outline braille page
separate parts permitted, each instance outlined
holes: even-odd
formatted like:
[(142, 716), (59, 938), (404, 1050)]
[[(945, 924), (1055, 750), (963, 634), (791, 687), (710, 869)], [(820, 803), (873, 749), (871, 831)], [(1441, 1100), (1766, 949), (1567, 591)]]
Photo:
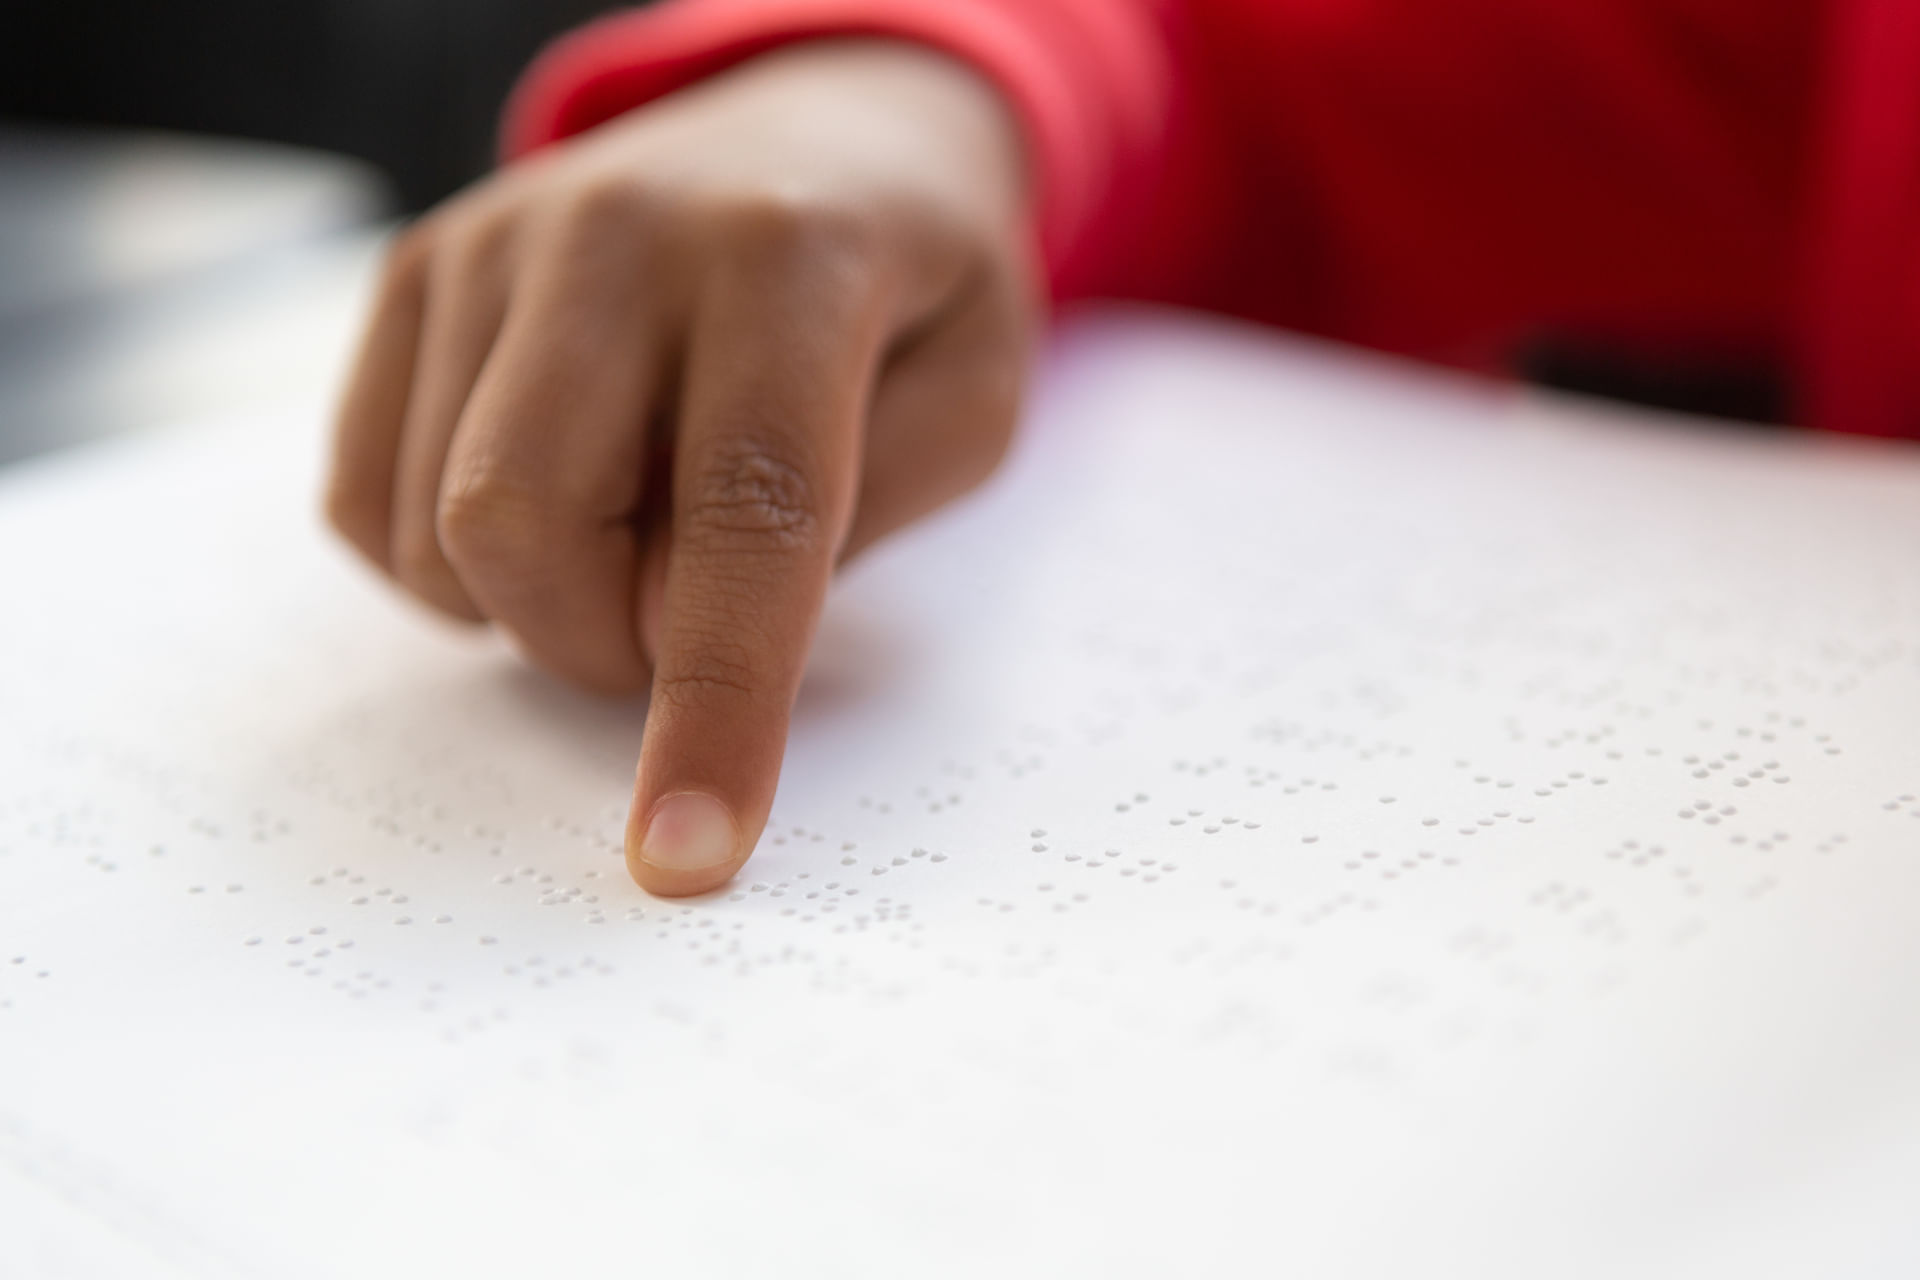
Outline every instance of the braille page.
[(690, 903), (649, 900), (626, 880), (619, 846), (643, 708), (588, 699), (523, 668), (498, 640), (437, 625), (380, 586), (316, 527), (318, 423), (241, 421), (78, 454), (0, 480), (0, 1271), (10, 1276), (1038, 1276), (1891, 1277), (1920, 1267), (1920, 451), (1561, 404), (1222, 326), (1111, 315), (1070, 332), (1052, 356), (1016, 456), (987, 489), (852, 566), (834, 593), (799, 707), (773, 825), (731, 890)]

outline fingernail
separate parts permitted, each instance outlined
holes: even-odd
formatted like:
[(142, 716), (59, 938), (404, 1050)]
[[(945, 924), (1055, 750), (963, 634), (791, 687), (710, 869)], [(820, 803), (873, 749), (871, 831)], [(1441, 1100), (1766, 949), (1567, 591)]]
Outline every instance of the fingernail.
[(642, 842), (639, 858), (647, 864), (664, 870), (683, 871), (701, 870), (726, 863), (734, 858), (738, 843), (737, 831), (727, 808), (711, 796), (695, 792), (685, 792), (668, 797), (656, 806)]

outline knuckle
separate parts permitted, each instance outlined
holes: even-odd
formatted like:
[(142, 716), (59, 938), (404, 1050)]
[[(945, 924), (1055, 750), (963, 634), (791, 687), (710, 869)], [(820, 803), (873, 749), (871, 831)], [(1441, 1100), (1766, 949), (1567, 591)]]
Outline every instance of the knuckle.
[(438, 591), (450, 576), (448, 567), (430, 529), (422, 530), (403, 527), (395, 531), (390, 549), (394, 577), (419, 594)]
[(538, 501), (515, 486), (492, 477), (481, 477), (451, 486), (442, 496), (436, 512), (435, 529), (438, 545), (450, 562), (474, 570), (498, 574), (530, 571), (538, 554), (546, 521)]
[(743, 435), (721, 443), (698, 465), (681, 518), (682, 529), (698, 548), (715, 551), (805, 552), (817, 546), (822, 532), (818, 487), (791, 446)]
[(369, 535), (378, 525), (384, 513), (365, 497), (357, 487), (335, 480), (328, 485), (323, 498), (323, 516), (333, 531), (357, 547), (370, 551)]
[(735, 196), (727, 216), (730, 244), (751, 262), (772, 267), (857, 262), (865, 258), (872, 246), (870, 220), (860, 211), (839, 200), (801, 188), (768, 186)]
[(622, 177), (596, 175), (582, 180), (570, 187), (551, 213), (562, 240), (578, 243), (620, 243), (632, 236), (635, 227), (647, 218), (649, 202), (645, 188), (638, 182)]
[(438, 237), (431, 251), (426, 270), (437, 279), (470, 281), (494, 278), (510, 259), (516, 232), (514, 220), (508, 216), (488, 215), (468, 218)]
[(750, 647), (720, 638), (725, 633), (703, 630), (696, 633), (673, 664), (656, 672), (653, 687), (653, 696), (670, 706), (688, 707), (710, 700), (717, 695), (753, 699), (763, 695), (765, 686)]
[(433, 253), (438, 231), (432, 222), (422, 221), (413, 224), (398, 233), (388, 248), (382, 270), (382, 285), (387, 292), (396, 292), (412, 288), (422, 280)]

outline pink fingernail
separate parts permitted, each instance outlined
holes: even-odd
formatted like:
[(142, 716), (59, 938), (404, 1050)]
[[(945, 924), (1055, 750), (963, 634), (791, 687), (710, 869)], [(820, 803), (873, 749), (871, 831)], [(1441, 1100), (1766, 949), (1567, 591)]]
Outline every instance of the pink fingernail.
[(642, 842), (640, 860), (661, 870), (696, 871), (724, 864), (734, 859), (738, 844), (738, 833), (728, 809), (711, 796), (696, 792), (685, 792), (667, 797), (656, 806)]

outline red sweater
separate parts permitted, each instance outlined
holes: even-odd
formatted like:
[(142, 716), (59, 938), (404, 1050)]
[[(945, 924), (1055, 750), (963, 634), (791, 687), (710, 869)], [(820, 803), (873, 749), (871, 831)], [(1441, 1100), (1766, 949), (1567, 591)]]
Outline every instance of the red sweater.
[(1035, 161), (1041, 235), (1056, 297), (1125, 296), (1199, 306), (1431, 359), (1487, 365), (1539, 333), (1592, 335), (1710, 357), (1763, 356), (1793, 373), (1805, 419), (1839, 431), (1920, 436), (1920, 0), (676, 0), (604, 19), (557, 43), (529, 71), (507, 112), (506, 151), (512, 156), (577, 132), (780, 43), (825, 35), (890, 35), (934, 45), (970, 63), (1002, 88), (1023, 122)]

